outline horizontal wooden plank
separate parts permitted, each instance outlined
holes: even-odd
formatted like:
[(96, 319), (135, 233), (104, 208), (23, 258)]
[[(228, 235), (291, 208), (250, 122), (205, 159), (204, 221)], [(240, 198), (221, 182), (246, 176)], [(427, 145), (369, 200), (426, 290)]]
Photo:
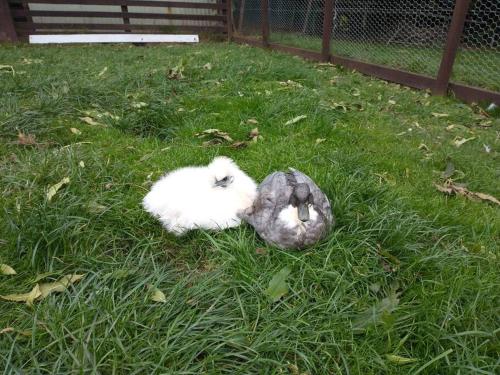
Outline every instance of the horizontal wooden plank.
[[(93, 30), (83, 29), (81, 30), (75, 29), (69, 30), (18, 30), (17, 36), (23, 40), (28, 40), (30, 35), (51, 35), (55, 34), (60, 35), (65, 35), (77, 33), (94, 34), (101, 34), (107, 32), (118, 34), (125, 34), (126, 30), (108, 30), (104, 29), (98, 30)], [(173, 30), (167, 33), (197, 33), (198, 35), (223, 36), (227, 30), (223, 29), (212, 28), (208, 29), (200, 26), (201, 27), (177, 27)], [(165, 34), (166, 30), (154, 29), (142, 29), (134, 31), (143, 34)]]
[[(188, 8), (205, 9), (226, 9), (226, 4), (222, 3), (211, 3), (207, 2), (203, 3), (170, 1), (159, 1), (119, 0), (30, 0), (29, 3), (38, 4), (65, 4), (86, 5), (112, 5), (123, 6), (121, 5), (129, 6), (152, 7)], [(27, 2), (26, 0), (7, 0), (11, 3), (18, 3)]]
[(292, 54), (297, 55), (309, 60), (317, 61), (321, 61), (323, 57), (323, 55), (319, 52), (300, 48), (282, 45), (274, 43), (270, 43), (269, 46), (271, 49)]
[(198, 43), (199, 41), (198, 35), (162, 34), (138, 34), (124, 33), (122, 34), (74, 34), (58, 35), (54, 34), (48, 35), (29, 35), (29, 42), (32, 44), (55, 44), (94, 43)]
[(496, 92), (488, 90), (461, 84), (450, 82), (448, 87), (450, 92), (452, 92), (456, 97), (461, 99), (469, 103), (483, 101), (490, 103), (494, 103), (500, 106), (500, 92)]
[(364, 74), (376, 77), (385, 80), (406, 85), (407, 86), (420, 89), (432, 89), (437, 79), (431, 77), (419, 74), (403, 71), (385, 66), (360, 61), (334, 55), (330, 55), (330, 61), (334, 64), (341, 65), (347, 67), (347, 68), (356, 70)]
[(180, 20), (220, 21), (225, 21), (227, 17), (216, 15), (207, 15), (185, 14), (148, 13), (126, 12), (104, 12), (82, 11), (27, 11), (20, 9), (18, 10), (13, 10), (12, 13), (14, 17), (24, 17), (28, 16), (35, 17), (73, 17), (118, 18), (122, 19), (125, 17), (131, 19), (133, 18), (138, 19), (157, 19)]
[[(186, 26), (182, 25), (160, 25), (128, 24), (91, 24), (79, 23), (81, 24), (73, 23), (41, 23), (19, 22), (15, 23), (16, 30), (20, 31), (24, 30), (63, 29), (72, 30), (76, 29), (81, 30), (90, 30), (94, 29), (103, 30), (123, 30), (134, 29), (139, 30), (144, 29), (165, 30), (176, 29), (174, 30), (186, 29)], [(217, 30), (225, 30), (226, 28), (220, 25), (214, 26), (201, 26), (189, 25), (189, 28), (195, 29), (199, 28), (216, 31)]]

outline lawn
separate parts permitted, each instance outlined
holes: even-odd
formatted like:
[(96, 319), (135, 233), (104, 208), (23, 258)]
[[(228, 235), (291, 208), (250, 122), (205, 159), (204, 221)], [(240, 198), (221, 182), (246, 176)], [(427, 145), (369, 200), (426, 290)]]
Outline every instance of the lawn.
[[(500, 285), (499, 262), (500, 207), (492, 203), (443, 194), (433, 185), (448, 180), (474, 191), (500, 197), (499, 119), (450, 98), (436, 97), (334, 67), (246, 46), (206, 43), (195, 46), (0, 46), (0, 65), (13, 66), (0, 69), (0, 262), (16, 269), (17, 275), (0, 276), (0, 295), (29, 292), (36, 283), (50, 282), (71, 273), (86, 275), (77, 283), (30, 305), (0, 300), (0, 366), (4, 374), (130, 374), (498, 374)], [(326, 240), (303, 252), (282, 251), (265, 245), (248, 225), (218, 233), (197, 231), (176, 239), (143, 211), (139, 203), (152, 183), (167, 170), (193, 164), (207, 164), (215, 155), (229, 155), (258, 182), (273, 171), (292, 166), (310, 175), (330, 197), (338, 224)], [(194, 134), (215, 127), (240, 142), (256, 126), (262, 138), (245, 148), (232, 148), (230, 143), (206, 147)], [(265, 292), (274, 274), (289, 266), (288, 294), (273, 304)], [(46, 193), (66, 176), (70, 180), (49, 200)], [(165, 293), (166, 303), (151, 300), (152, 287)], [(308, 117), (290, 126), (284, 123), (302, 114)]]

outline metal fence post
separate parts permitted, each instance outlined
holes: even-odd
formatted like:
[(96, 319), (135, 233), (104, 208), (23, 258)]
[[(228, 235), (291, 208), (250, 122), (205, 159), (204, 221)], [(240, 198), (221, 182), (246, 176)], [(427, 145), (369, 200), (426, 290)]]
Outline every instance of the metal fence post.
[(7, 0), (0, 0), (0, 41), (17, 41), (18, 39), (16, 31), (14, 25), (8, 2)]
[(269, 19), (268, 15), (269, 7), (269, 1), (267, 0), (261, 0), (261, 11), (262, 33), (262, 42), (264, 47), (268, 47), (269, 45)]
[(457, 51), (463, 31), (464, 26), (470, 3), (470, 0), (456, 0), (451, 23), (448, 31), (447, 40), (436, 80), (435, 85), (432, 91), (434, 95), (445, 95), (447, 91), (454, 64)]
[(324, 7), (323, 31), (322, 42), (322, 55), (324, 60), (328, 62), (330, 55), (330, 45), (331, 37), (333, 22), (333, 14), (334, 0), (325, 0)]

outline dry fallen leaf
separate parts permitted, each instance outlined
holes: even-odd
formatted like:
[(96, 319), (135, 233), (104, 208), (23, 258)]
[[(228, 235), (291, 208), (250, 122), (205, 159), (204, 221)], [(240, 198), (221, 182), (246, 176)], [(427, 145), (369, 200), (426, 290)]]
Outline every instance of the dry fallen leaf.
[(182, 65), (178, 65), (168, 71), (168, 75), (167, 75), (169, 79), (176, 80), (182, 79), (184, 78), (183, 71), (184, 73), (184, 68)]
[(35, 136), (30, 134), (25, 134), (21, 132), (19, 132), (18, 135), (18, 144), (21, 145), (37, 145), (37, 143), (35, 139)]
[(62, 180), (57, 183), (53, 185), (48, 189), (47, 195), (47, 199), (49, 202), (58, 191), (62, 186), (67, 184), (70, 182), (70, 178), (68, 177), (64, 177)]
[(267, 250), (264, 248), (256, 248), (255, 252), (257, 253), (255, 254), (261, 255), (265, 255), (267, 254)]
[(260, 134), (258, 128), (256, 127), (257, 128), (252, 129), (249, 134), (248, 137), (251, 142), (256, 143), (258, 140), (262, 140), (263, 138)]
[(202, 145), (204, 147), (208, 147), (213, 146), (222, 145), (224, 141), (222, 139), (216, 138), (214, 138), (208, 141), (203, 142)]
[(99, 72), (98, 77), (101, 77), (107, 72), (108, 68), (109, 67), (105, 67)]
[(41, 294), (40, 289), (38, 284), (37, 283), (30, 292), (21, 294), (13, 294), (2, 296), (4, 295), (0, 296), (0, 298), (1, 298), (8, 301), (17, 302), (24, 302), (29, 306), (31, 306), (36, 299), (41, 296)]
[(437, 118), (447, 117), (450, 115), (445, 113), (439, 113), (434, 112), (430, 113), (433, 114), (431, 115)]
[(82, 133), (79, 129), (75, 128), (70, 128), (70, 130), (73, 134), (77, 135), (81, 135)]
[(45, 298), (49, 295), (54, 292), (62, 292), (66, 290), (69, 285), (77, 282), (82, 279), (86, 275), (80, 274), (71, 274), (64, 276), (60, 279), (54, 282), (45, 283), (39, 284), (39, 288), (41, 295), (40, 294), (41, 299)]
[(300, 371), (298, 366), (294, 364), (289, 364), (287, 365), (289, 372), (290, 370), (291, 375), (300, 375)]
[(85, 117), (80, 117), (79, 119), (84, 122), (90, 125), (96, 126), (94, 125), (101, 125), (92, 118), (87, 116)]
[(331, 107), (334, 109), (340, 109), (344, 111), (345, 112), (347, 112), (349, 108), (348, 107), (344, 102), (332, 102)]
[(392, 100), (388, 100), (388, 103), (392, 105), (395, 105), (396, 103), (396, 101)]
[(487, 129), (491, 127), (492, 127), (493, 123), (493, 121), (489, 120), (485, 121), (482, 121), (478, 124), (476, 125), (482, 128), (486, 128)]
[(486, 153), (491, 153), (491, 147), (489, 145), (485, 144), (483, 144), (483, 147)]
[(327, 62), (325, 63), (317, 63), (316, 66), (321, 67), (335, 67), (335, 65), (331, 63)]
[[(203, 131), (195, 134), (195, 136), (199, 137), (200, 138), (205, 138), (210, 137), (212, 138), (209, 142), (216, 140), (220, 140), (219, 144), (223, 142), (221, 141), (233, 142), (233, 140), (229, 135), (227, 132), (224, 132), (218, 129), (207, 129)], [(213, 143), (216, 144), (218, 143)]]
[(23, 58), (21, 62), (21, 63), (26, 65), (37, 64), (42, 64), (43, 62), (43, 60), (41, 59), (33, 59)]
[(14, 332), (23, 336), (32, 336), (32, 331), (30, 330), (24, 330), (20, 331), (15, 329), (12, 327), (7, 327), (1, 330), (0, 329), (0, 334), (9, 333)]
[(285, 125), (291, 125), (297, 123), (306, 118), (307, 118), (307, 115), (300, 115), (286, 122)]
[(361, 94), (359, 89), (355, 88), (353, 88), (350, 93), (351, 95), (357, 97), (361, 95), (359, 94)]
[(0, 65), (0, 73), (1, 73), (9, 71), (13, 76), (15, 75), (15, 71), (12, 65)]
[(83, 168), (85, 167), (85, 165), (84, 161), (80, 161), (79, 164), (80, 167)]
[(211, 70), (212, 69), (212, 65), (211, 63), (207, 63), (202, 67), (207, 70)]
[(167, 303), (165, 294), (160, 290), (157, 288), (151, 285), (149, 285), (149, 287), (151, 295), (150, 297), (153, 302)]
[(326, 141), (326, 139), (324, 138), (318, 138), (317, 140), (316, 138), (315, 144), (317, 145)]
[(386, 357), (390, 362), (401, 365), (413, 363), (418, 361), (418, 359), (412, 358), (408, 358), (400, 356), (393, 354), (386, 354)]
[(6, 264), (0, 264), (0, 274), (5, 275), (14, 275), (18, 273), (10, 266)]
[(484, 200), (500, 205), (500, 201), (494, 197), (490, 195), (484, 193), (478, 192), (469, 192), (478, 198), (482, 200)]
[(144, 102), (134, 102), (130, 105), (134, 108), (138, 109), (143, 108), (147, 106), (148, 106), (148, 104)]
[(120, 118), (119, 116), (111, 114), (111, 113), (107, 111), (103, 112), (100, 112), (94, 109), (89, 110), (83, 111), (84, 114), (89, 117), (97, 119), (101, 119), (105, 117), (108, 117), (114, 120), (119, 120)]
[(94, 214), (99, 214), (104, 212), (109, 208), (94, 201), (89, 203), (88, 203), (85, 208), (90, 212)]
[(449, 195), (455, 194), (456, 195), (461, 195), (471, 200), (475, 200), (478, 199), (488, 201), (500, 205), (500, 201), (494, 197), (490, 195), (478, 192), (473, 192), (462, 186), (456, 185), (452, 183), (448, 183), (443, 185), (434, 184), (439, 191)]
[(78, 281), (84, 277), (84, 275), (75, 275), (67, 275), (63, 277), (59, 280), (55, 282), (36, 284), (30, 292), (22, 294), (13, 294), (2, 296), (0, 298), (10, 301), (17, 302), (25, 302), (29, 306), (31, 306), (35, 300), (44, 298), (54, 292), (61, 292), (67, 289), (68, 285), (72, 284)]
[(293, 88), (301, 88), (304, 86), (299, 83), (291, 80), (286, 80), (288, 81), (280, 81), (279, 83), (281, 86)]
[(248, 142), (246, 141), (239, 141), (232, 144), (231, 147), (236, 149), (240, 149), (244, 148), (248, 146)]
[(419, 150), (422, 150), (429, 151), (429, 150), (428, 146), (423, 143), (421, 143), (418, 147)]
[(476, 139), (476, 137), (467, 138), (457, 137), (453, 142), (453, 143), (456, 147), (460, 147), (461, 146), (467, 142), (471, 141), (472, 140)]
[(259, 123), (256, 119), (252, 118), (250, 118), (246, 120), (247, 123), (255, 125)]

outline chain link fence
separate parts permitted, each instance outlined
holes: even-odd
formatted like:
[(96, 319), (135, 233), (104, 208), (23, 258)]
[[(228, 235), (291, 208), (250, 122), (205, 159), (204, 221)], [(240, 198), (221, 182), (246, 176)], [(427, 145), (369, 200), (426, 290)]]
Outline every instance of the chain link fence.
[(458, 82), (490, 89), (496, 91), (500, 91), (500, 0), (477, 0), (472, 2), (465, 25), (464, 30), (454, 66), (453, 71), (452, 80)]
[(323, 31), (324, 7), (324, 0), (269, 0), (269, 14), (270, 36), (270, 42), (293, 46), (317, 51), (321, 51), (321, 43)]
[(261, 6), (261, 0), (237, 0), (234, 5), (233, 10), (233, 21), (236, 35), (239, 35), (257, 39), (261, 39), (262, 35)]
[(453, 12), (454, 0), (441, 1), (381, 0), (377, 1), (371, 0), (336, 0), (335, 5), (331, 48), (333, 54), (358, 60), (387, 66), (407, 71), (433, 76), (437, 74)]
[[(334, 0), (330, 46), (332, 55), (436, 78), (438, 74), (455, 8), (456, 0), (415, 1), (411, 0)], [(322, 50), (323, 27), (326, 0), (236, 0), (234, 17), (237, 31), (241, 36), (257, 38), (262, 37), (262, 16), (261, 5), (262, 1), (268, 2), (269, 42), (281, 45), (301, 48), (317, 52)], [(453, 69), (452, 82), (470, 85), (500, 92), (500, 0), (471, 0), (456, 60)]]

